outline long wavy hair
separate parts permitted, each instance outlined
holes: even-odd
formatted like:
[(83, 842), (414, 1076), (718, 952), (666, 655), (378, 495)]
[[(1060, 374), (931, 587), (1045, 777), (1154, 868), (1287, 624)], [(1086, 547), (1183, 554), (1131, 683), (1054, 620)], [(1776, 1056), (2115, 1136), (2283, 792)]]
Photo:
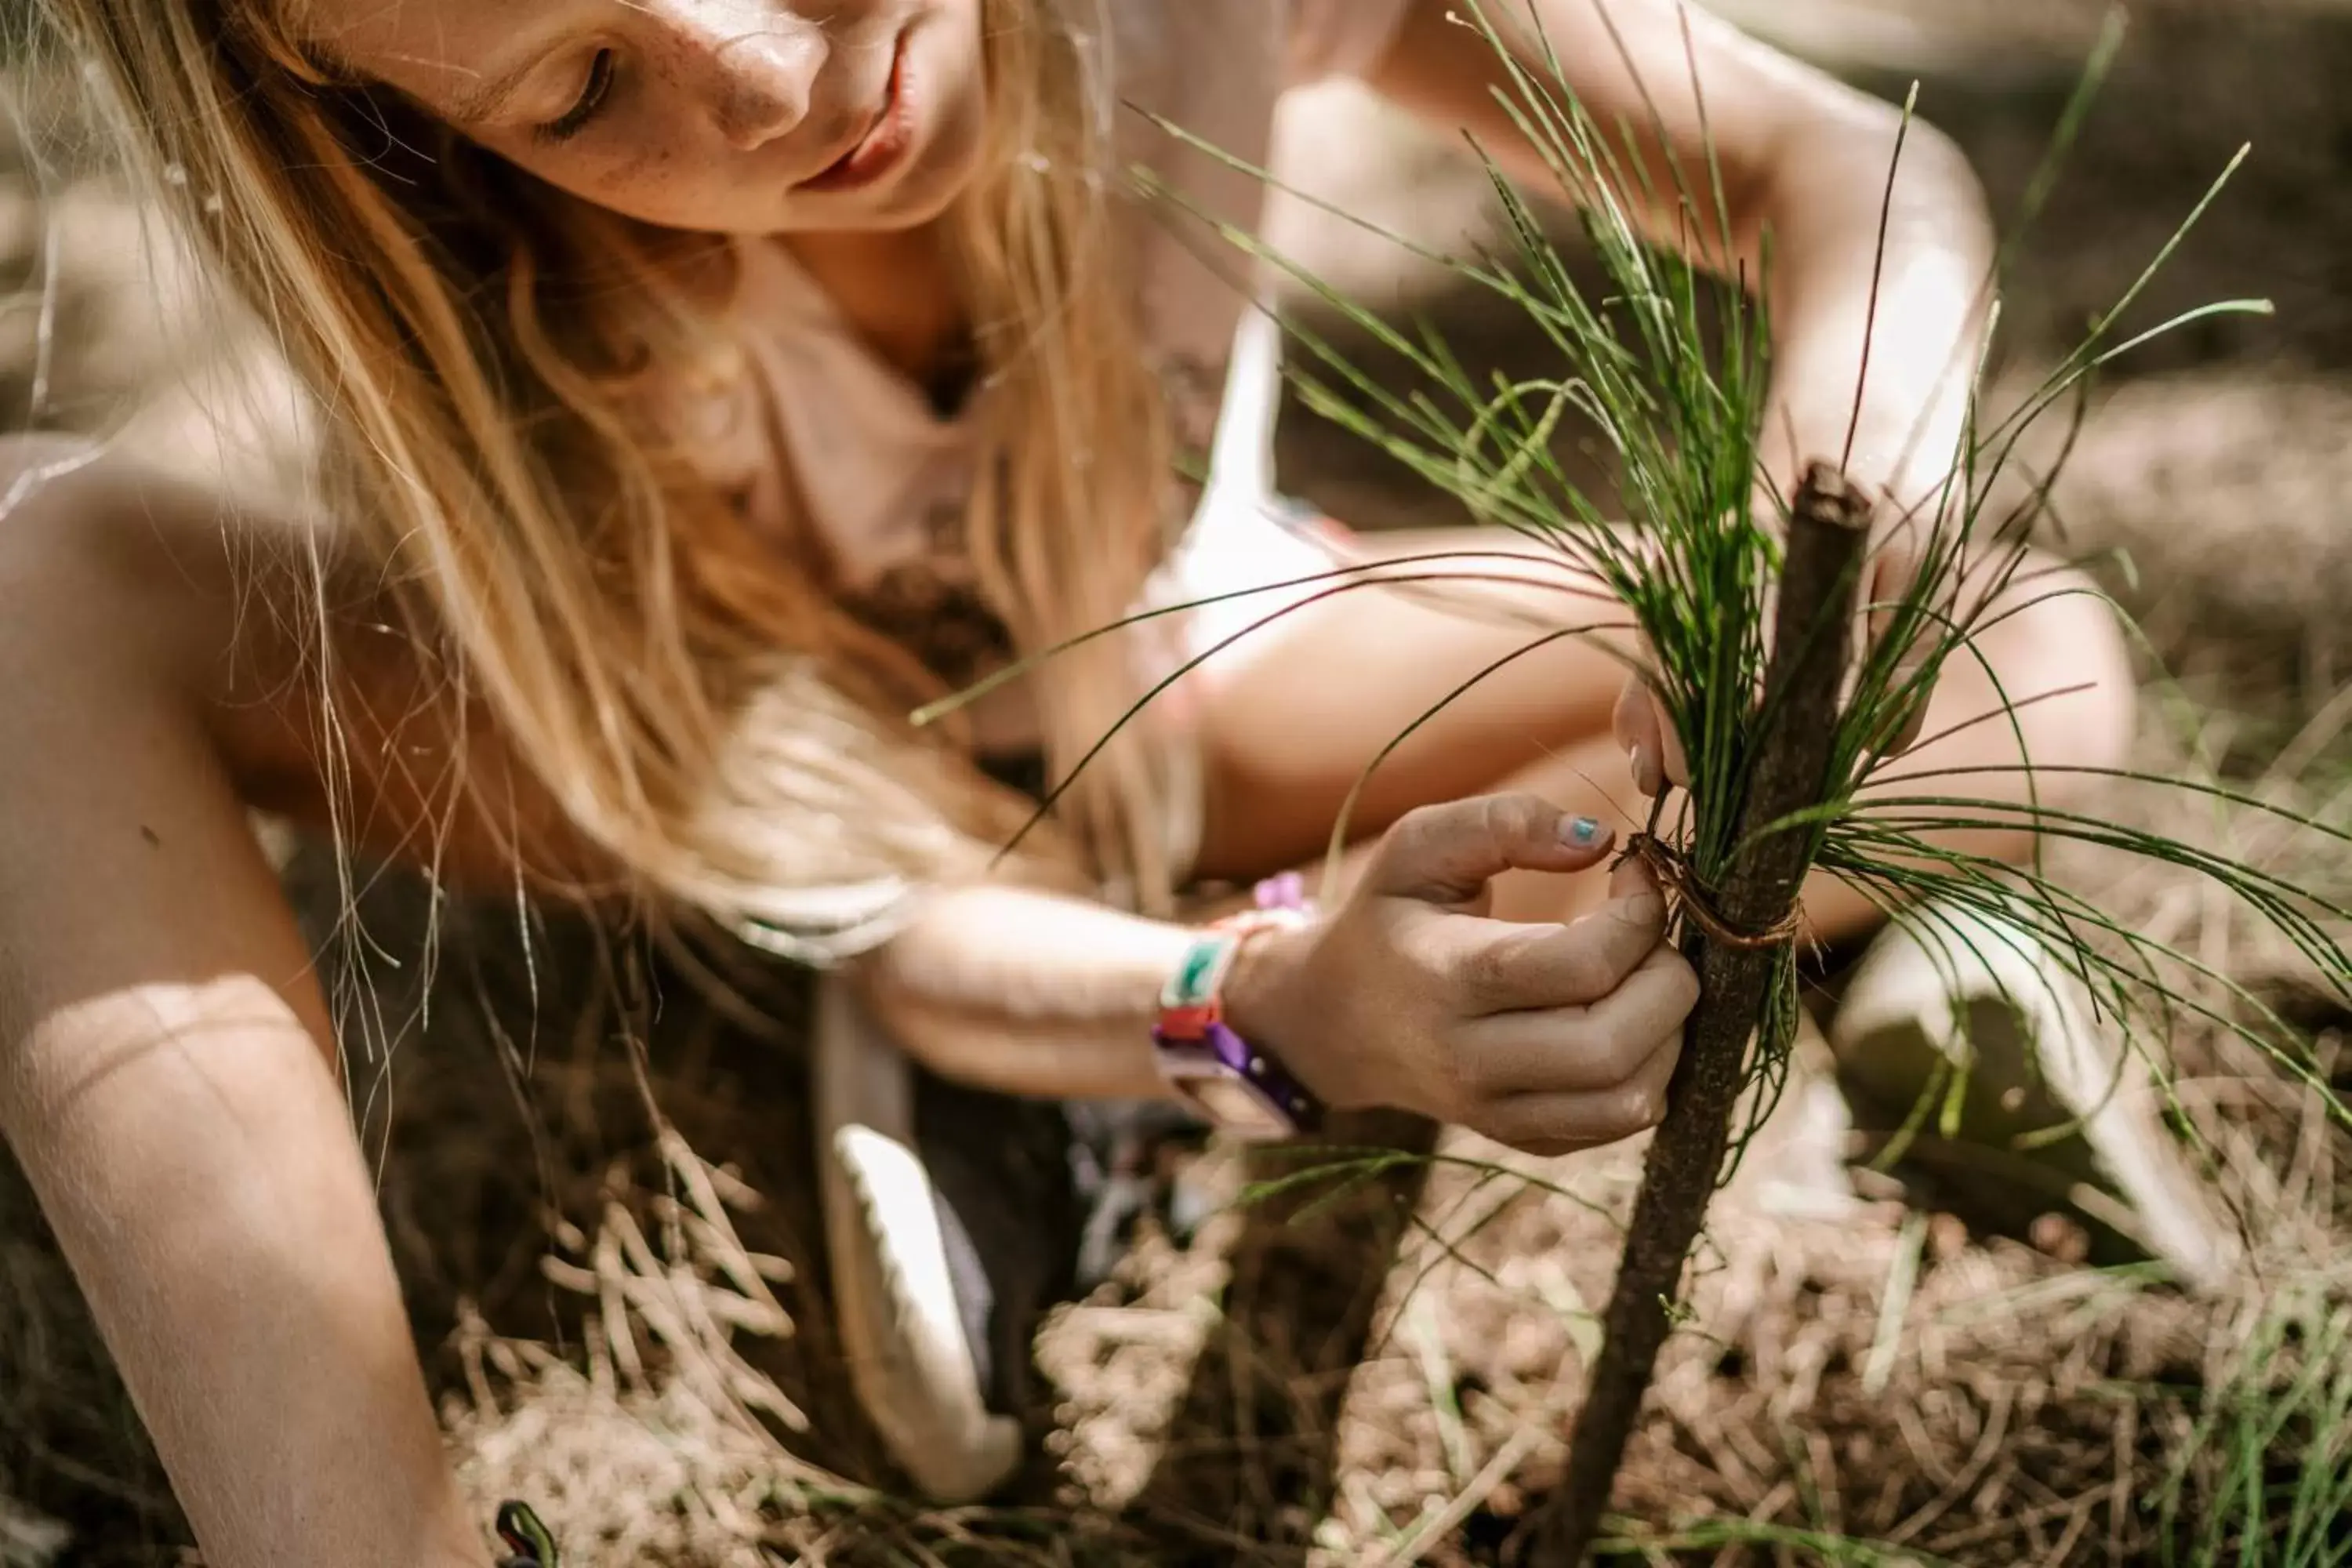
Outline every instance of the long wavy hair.
[[(981, 875), (1029, 806), (905, 716), (936, 687), (910, 655), (859, 624), (821, 589), (812, 553), (755, 537), (646, 407), (680, 394), (733, 396), (749, 371), (731, 309), (729, 241), (650, 228), (561, 192), (466, 142), (391, 90), (348, 79), (299, 47), (285, 0), (37, 0), (77, 61), (103, 85), (132, 166), (217, 280), (275, 334), (320, 414), (319, 498), (394, 587), (406, 635), (433, 654), (452, 716), (486, 710), (508, 747), (636, 892), (828, 955), (873, 939), (909, 889)], [(1160, 389), (1140, 352), (1116, 204), (1099, 0), (984, 0), (991, 155), (950, 219), (982, 357), (982, 452), (968, 531), (982, 593), (1022, 651), (1033, 653), (1128, 615), (1167, 542), (1169, 443)], [(1171, 750), (1142, 728), (1088, 766), (1028, 863), (1033, 873), (1150, 909), (1168, 896)], [(1051, 764), (1065, 769), (1111, 728), (1138, 693), (1134, 649), (1110, 638), (1048, 664), (1035, 679)], [(333, 690), (332, 647), (321, 637), (321, 679)], [(467, 790), (460, 747), (447, 787)]]

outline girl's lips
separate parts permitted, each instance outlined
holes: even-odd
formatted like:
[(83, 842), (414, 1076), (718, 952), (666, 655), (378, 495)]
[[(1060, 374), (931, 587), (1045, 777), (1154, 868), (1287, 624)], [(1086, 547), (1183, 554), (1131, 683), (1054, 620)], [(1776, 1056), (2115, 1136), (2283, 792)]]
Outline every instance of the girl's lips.
[(902, 37), (895, 53), (881, 107), (864, 138), (851, 151), (798, 187), (804, 192), (840, 192), (856, 189), (874, 184), (894, 168), (910, 149), (914, 141), (915, 121), (909, 99), (906, 42)]

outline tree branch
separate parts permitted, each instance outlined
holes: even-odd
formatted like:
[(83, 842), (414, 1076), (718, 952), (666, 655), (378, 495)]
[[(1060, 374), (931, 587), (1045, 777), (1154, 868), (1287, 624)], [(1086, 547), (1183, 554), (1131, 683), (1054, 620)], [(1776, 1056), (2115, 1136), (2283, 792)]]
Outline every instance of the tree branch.
[[(1604, 1327), (1605, 1339), (1574, 1434), (1566, 1484), (1533, 1526), (1545, 1563), (1579, 1563), (1597, 1536), (1680, 1291), (1685, 1265), (1719, 1179), (1746, 1075), (1748, 1045), (1763, 1023), (1776, 972), (1792, 961), (1788, 942), (1726, 942), (1686, 920), (1685, 944), (1701, 977), (1701, 998), (1689, 1024), (1665, 1118), (1654, 1134)], [(1738, 817), (1738, 858), (1712, 901), (1711, 921), (1726, 931), (1759, 937), (1788, 926), (1819, 841), (1817, 828), (1785, 829), (1758, 837), (1759, 830), (1820, 804), (1825, 795), (1871, 507), (1833, 467), (1817, 462), (1807, 471), (1794, 503), (1765, 695), (1763, 738)]]

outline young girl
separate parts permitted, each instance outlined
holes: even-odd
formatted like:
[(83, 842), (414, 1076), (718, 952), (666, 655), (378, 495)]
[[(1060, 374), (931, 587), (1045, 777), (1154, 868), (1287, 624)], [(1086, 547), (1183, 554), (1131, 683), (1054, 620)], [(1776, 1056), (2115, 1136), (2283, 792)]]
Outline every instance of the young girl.
[[(1492, 95), (1501, 67), (1444, 0), (43, 0), (68, 46), (110, 93), (161, 199), (215, 271), (284, 340), (328, 433), (315, 495), (278, 509), (173, 484), (113, 454), (26, 439), (8, 451), (0, 581), (0, 1119), (79, 1273), (215, 1565), (480, 1563), (486, 1550), (447, 1473), (336, 1075), (331, 1020), (246, 813), (288, 815), (467, 889), (652, 907), (828, 966), (820, 1060), (836, 1275), (875, 1420), (919, 1483), (942, 1497), (984, 1490), (1008, 1458), (957, 1317), (971, 1291), (906, 1131), (901, 1058), (1005, 1093), (1070, 1099), (1185, 1099), (1213, 1120), (1283, 1131), (1330, 1107), (1398, 1106), (1546, 1152), (1621, 1139), (1656, 1116), (1695, 983), (1662, 938), (1665, 902), (1634, 862), (1605, 876), (1624, 756), (1643, 794), (1668, 787), (1674, 751), (1598, 638), (1525, 658), (1463, 700), (1380, 770), (1355, 819), (1369, 838), (1335, 907), (1202, 928), (1177, 919), (1185, 889), (1258, 879), (1314, 857), (1360, 768), (1414, 713), (1527, 636), (1517, 616), (1454, 614), (1404, 592), (1286, 590), (1059, 658), (939, 736), (903, 717), (927, 699), (1145, 603), (1177, 604), (1443, 542), (1349, 542), (1274, 502), (1266, 477), (1273, 363), (1244, 270), (1197, 219), (1131, 197), (1124, 170), (1141, 162), (1208, 215), (1253, 223), (1259, 185), (1160, 132), (1148, 110), (1244, 159), (1262, 158), (1283, 89), (1338, 71), (1483, 142), (1537, 189), (1549, 178)], [(1599, 121), (1634, 125), (1644, 159), (1702, 178), (1712, 133), (1745, 261), (1776, 236), (1776, 471), (1847, 448), (1897, 115), (1666, 0), (1510, 0), (1529, 63), (1537, 21)], [(1958, 440), (1991, 249), (1979, 194), (1953, 148), (1914, 126), (1895, 179), (1853, 473), (1902, 510), (1934, 492)], [(2128, 726), (2126, 668), (2095, 599), (2047, 598), (1990, 630), (1938, 692), (1922, 766), (2015, 763), (2008, 726), (1954, 727), (2009, 693), (2069, 691), (2020, 715), (2037, 763), (2110, 763)], [(1082, 774), (1048, 835), (992, 866), (1042, 779), (1059, 778), (1169, 661), (1293, 606), (1210, 663)], [(1534, 561), (1492, 585), (1557, 618), (1606, 622)], [(1826, 885), (1805, 906), (1824, 939), (1867, 931), (1868, 907)], [(1209, 450), (1205, 488), (1171, 478)]]

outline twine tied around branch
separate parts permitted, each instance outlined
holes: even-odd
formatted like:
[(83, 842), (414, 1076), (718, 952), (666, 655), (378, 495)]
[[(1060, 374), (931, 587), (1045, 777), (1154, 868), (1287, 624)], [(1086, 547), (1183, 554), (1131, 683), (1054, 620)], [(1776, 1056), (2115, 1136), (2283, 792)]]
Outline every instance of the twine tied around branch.
[(1792, 944), (1801, 933), (1801, 911), (1794, 907), (1775, 925), (1761, 932), (1742, 931), (1731, 925), (1717, 911), (1709, 890), (1693, 869), (1686, 855), (1650, 832), (1641, 832), (1630, 837), (1621, 858), (1640, 858), (1676, 902), (1682, 913), (1712, 942), (1727, 949), (1747, 952), (1765, 952)]

